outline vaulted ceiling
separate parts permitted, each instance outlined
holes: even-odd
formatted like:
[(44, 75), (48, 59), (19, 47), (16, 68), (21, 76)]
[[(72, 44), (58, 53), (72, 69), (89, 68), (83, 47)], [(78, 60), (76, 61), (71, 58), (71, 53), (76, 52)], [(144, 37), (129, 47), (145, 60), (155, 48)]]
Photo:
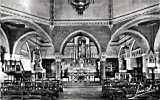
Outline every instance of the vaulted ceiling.
[[(95, 0), (95, 2), (89, 6), (89, 8), (85, 10), (83, 15), (82, 16), (77, 14), (77, 13), (68, 2), (68, 0), (54, 0), (54, 16), (56, 20), (68, 20), (87, 19), (108, 19), (108, 4), (109, 0)], [(23, 13), (27, 13), (32, 15), (47, 19), (49, 19), (50, 13), (50, 0), (0, 0), (1, 2), (1, 6), (5, 7), (19, 11)], [(141, 10), (147, 7), (149, 7), (155, 5), (159, 3), (159, 0), (113, 0), (113, 14), (114, 18), (118, 17), (135, 12), (136, 11)]]
[[(86, 21), (91, 20), (98, 21), (103, 20), (101, 21), (108, 20), (109, 18), (109, 1), (112, 1), (112, 0), (94, 0), (94, 4), (93, 2), (84, 12), (83, 15), (78, 15), (75, 9), (69, 4), (68, 0), (54, 0), (54, 20), (59, 21), (66, 21), (75, 20)], [(51, 32), (56, 34), (49, 34), (52, 39), (54, 40), (55, 51), (58, 52), (63, 41), (69, 34), (80, 29), (90, 33), (94, 36), (95, 36), (98, 41), (102, 47), (102, 51), (106, 51), (107, 44), (110, 39), (110, 29), (105, 26), (89, 26), (85, 25), (75, 26), (57, 26), (59, 25), (55, 26), (53, 32)], [(22, 14), (27, 14), (36, 17), (49, 20), (50, 18), (50, 0), (0, 0), (0, 3), (1, 7), (12, 10), (17, 11)], [(149, 9), (151, 8), (149, 7), (154, 7), (159, 8), (159, 0), (113, 0), (113, 18), (114, 19), (132, 14), (133, 14), (142, 10)], [(139, 40), (139, 42), (141, 38), (137, 38), (136, 36), (127, 35), (119, 35), (111, 41), (111, 45), (114, 49), (121, 46), (123, 44), (127, 41), (129, 41), (133, 39)], [(29, 39), (28, 40), (29, 46), (31, 43), (31, 47), (33, 47), (37, 44), (39, 46), (43, 49), (44, 48), (50, 48), (51, 44), (46, 38), (46, 36), (42, 36), (37, 38), (33, 37)], [(149, 37), (150, 33), (145, 31), (146, 30), (150, 30), (150, 24), (154, 24), (156, 22), (157, 24), (157, 20), (153, 22), (149, 21), (150, 22), (146, 21), (142, 22), (137, 25), (128, 28), (133, 29), (141, 32), (147, 37)], [(23, 26), (24, 23), (16, 23), (14, 20), (12, 24), (12, 22), (8, 23), (12, 25), (13, 24), (17, 26), (22, 26), (26, 28), (30, 28), (31, 27), (27, 25)], [(39, 23), (45, 30), (49, 33), (48, 29), (50, 29), (48, 27)], [(115, 25), (113, 29), (113, 32), (120, 26), (116, 25), (118, 26)], [(114, 52), (109, 54), (116, 54), (118, 49), (115, 51), (111, 50)], [(154, 44), (154, 40), (149, 43), (153, 43), (152, 45)], [(146, 44), (142, 44), (141, 46), (146, 46)], [(152, 39), (148, 38), (149, 42)], [(157, 31), (159, 29), (153, 29)], [(138, 44), (137, 47), (141, 47)], [(155, 33), (157, 32), (152, 32)]]

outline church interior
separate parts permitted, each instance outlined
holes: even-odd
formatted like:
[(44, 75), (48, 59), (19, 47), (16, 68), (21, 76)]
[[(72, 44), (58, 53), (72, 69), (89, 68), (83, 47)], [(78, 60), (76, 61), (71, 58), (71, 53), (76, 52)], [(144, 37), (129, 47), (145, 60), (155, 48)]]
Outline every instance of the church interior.
[(0, 89), (0, 100), (79, 100), (156, 100), (160, 100), (160, 29), (160, 0), (122, 0), (96, 0), (0, 0)]

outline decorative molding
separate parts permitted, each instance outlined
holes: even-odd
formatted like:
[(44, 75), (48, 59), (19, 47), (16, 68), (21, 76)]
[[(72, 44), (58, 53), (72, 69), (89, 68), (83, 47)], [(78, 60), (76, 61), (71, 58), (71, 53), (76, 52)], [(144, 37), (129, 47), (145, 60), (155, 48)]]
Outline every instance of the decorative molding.
[(10, 16), (20, 17), (25, 19), (28, 20), (34, 20), (36, 22), (44, 24), (49, 25), (49, 19), (45, 18), (41, 18), (37, 16), (32, 15), (27, 13), (18, 11), (14, 9), (9, 8), (4, 6), (0, 6), (0, 13)]
[[(53, 25), (56, 26), (68, 26), (85, 25), (99, 25), (103, 26), (101, 25), (109, 26), (109, 19), (90, 19), (84, 20), (86, 19), (82, 20), (69, 20), (65, 19), (67, 20), (54, 20)], [(11, 16), (16, 16), (21, 17), (28, 20), (28, 19), (30, 20), (34, 20), (36, 22), (44, 24), (49, 25), (50, 23), (49, 19), (33, 15), (23, 12), (7, 7), (6, 8), (3, 4), (1, 7), (0, 5), (0, 13), (5, 14)], [(150, 14), (156, 11), (159, 11), (160, 9), (156, 7), (159, 7), (159, 3), (154, 5), (153, 5), (149, 7), (146, 7), (146, 8), (134, 11), (135, 12), (128, 13), (124, 15), (119, 16), (115, 18), (113, 18), (113, 24), (115, 24), (131, 19), (136, 18), (138, 16)]]
[(128, 20), (138, 17), (144, 15), (150, 15), (152, 13), (157, 11), (158, 13), (160, 9), (159, 7), (160, 3), (158, 3), (156, 4), (151, 6), (138, 10), (134, 11), (130, 13), (129, 12), (126, 14), (118, 16), (113, 18), (113, 24), (115, 24)]
[(103, 20), (98, 19), (96, 20), (78, 20), (80, 21), (76, 20), (66, 20), (60, 21), (62, 20), (56, 21), (54, 21), (54, 25), (57, 26), (77, 26), (90, 25), (94, 25), (98, 26), (96, 25), (103, 26), (101, 25), (106, 26), (108, 26), (108, 20), (107, 19), (102, 21)]
[[(130, 13), (125, 14), (117, 17), (113, 17), (112, 22), (113, 26), (115, 24), (117, 24), (121, 22), (136, 18), (143, 15), (148, 15), (152, 13), (157, 11), (157, 13), (160, 9), (159, 8), (159, 3), (139, 10), (134, 11)], [(87, 19), (81, 20), (83, 19), (79, 20), (70, 20), (66, 19), (62, 20), (54, 20), (54, 25), (57, 26), (69, 26), (84, 25), (98, 25), (103, 26), (101, 25), (108, 26), (109, 26), (109, 21), (110, 23), (109, 19), (105, 18), (107, 19)]]

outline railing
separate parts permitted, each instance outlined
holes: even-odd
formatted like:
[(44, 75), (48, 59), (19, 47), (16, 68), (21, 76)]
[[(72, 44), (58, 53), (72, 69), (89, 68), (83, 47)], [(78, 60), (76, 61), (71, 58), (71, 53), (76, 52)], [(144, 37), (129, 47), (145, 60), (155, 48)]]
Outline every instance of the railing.
[(70, 82), (65, 82), (63, 83), (65, 88), (75, 87), (86, 88), (86, 87), (91, 88), (97, 86), (101, 86), (101, 84), (99, 81), (97, 82), (92, 81), (94, 82), (91, 81), (68, 81)]

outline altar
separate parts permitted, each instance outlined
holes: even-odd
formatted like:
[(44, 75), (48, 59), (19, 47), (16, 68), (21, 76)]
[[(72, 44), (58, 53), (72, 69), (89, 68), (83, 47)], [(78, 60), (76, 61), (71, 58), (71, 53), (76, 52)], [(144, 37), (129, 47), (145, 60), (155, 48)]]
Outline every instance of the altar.
[[(68, 55), (70, 55), (69, 58), (65, 58), (64, 60), (64, 64), (62, 66), (62, 71), (64, 75), (62, 75), (62, 77), (67, 78), (68, 81), (73, 82), (78, 82), (91, 81), (95, 81), (95, 76), (98, 76), (99, 74), (100, 67), (98, 66), (97, 61), (98, 58), (97, 58), (92, 55), (98, 55), (98, 51), (94, 43), (90, 38), (83, 36), (82, 35), (74, 37), (72, 40), (71, 39), (67, 45), (69, 46), (65, 49), (63, 50), (66, 50), (66, 53), (63, 54)], [(67, 48), (71, 48), (69, 49), (67, 51)]]
[(69, 77), (69, 81), (94, 81), (94, 77), (96, 74), (96, 66), (91, 64), (85, 63), (84, 62), (82, 59), (78, 61), (80, 62), (76, 64), (72, 64), (74, 65), (69, 67), (71, 68), (68, 69)]

